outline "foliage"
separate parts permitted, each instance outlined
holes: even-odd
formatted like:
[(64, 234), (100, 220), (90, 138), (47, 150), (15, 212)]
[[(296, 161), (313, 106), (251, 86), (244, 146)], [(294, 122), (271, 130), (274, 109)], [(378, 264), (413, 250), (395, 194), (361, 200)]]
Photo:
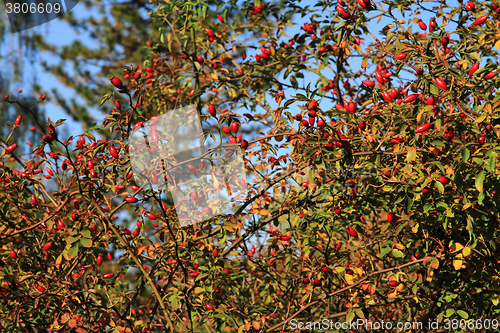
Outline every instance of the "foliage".
[[(456, 6), (427, 1), (347, 2), (325, 1), (302, 7), (298, 1), (285, 1), (281, 4), (255, 2), (171, 1), (159, 4), (151, 13), (151, 21), (158, 27), (159, 39), (152, 42), (142, 68), (125, 67), (124, 89), (108, 89), (100, 104), (113, 103), (121, 95), (129, 102), (106, 118), (102, 126), (112, 134), (110, 140), (99, 140), (89, 133), (64, 139), (55, 134), (62, 121), (48, 123), (44, 140), (27, 159), (20, 159), (6, 147), (16, 142), (16, 126), (4, 141), (1, 198), (2, 269), (0, 275), (2, 288), (1, 324), (5, 332), (66, 329), (123, 332), (277, 332), (292, 330), (291, 322), (345, 321), (356, 320), (427, 323), (436, 320), (498, 319), (499, 164), (497, 142), (500, 134), (497, 59), (498, 4), (486, 2), (460, 3)], [(236, 208), (236, 212), (181, 228), (170, 200), (135, 185), (130, 163), (127, 138), (134, 125), (173, 109), (195, 104), (208, 136), (238, 121), (245, 136), (224, 135), (231, 143), (241, 143), (246, 157), (249, 198)], [(425, 27), (425, 35), (419, 18), (426, 11), (436, 15)], [(381, 18), (391, 20), (376, 36), (372, 29)], [(11, 157), (23, 171), (17, 171), (6, 162)], [(287, 35), (291, 28), (302, 27), (293, 37)], [(56, 157), (47, 154), (52, 148), (61, 150)], [(356, 58), (362, 59), (360, 66), (352, 65)]]

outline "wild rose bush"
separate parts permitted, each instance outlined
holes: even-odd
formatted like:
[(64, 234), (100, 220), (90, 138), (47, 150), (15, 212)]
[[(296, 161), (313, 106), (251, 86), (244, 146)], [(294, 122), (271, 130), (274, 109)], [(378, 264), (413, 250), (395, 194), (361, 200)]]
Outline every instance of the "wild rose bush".
[[(150, 55), (141, 67), (130, 66), (114, 76), (101, 104), (112, 103), (116, 107), (101, 126), (113, 134), (113, 140), (100, 140), (90, 133), (64, 138), (57, 135), (61, 120), (37, 129), (45, 135), (29, 156), (17, 156), (17, 120), (10, 124), (11, 135), (3, 140), (1, 180), (2, 288), (1, 324), (4, 332), (60, 331), (161, 332), (276, 332), (295, 330), (290, 321), (317, 322), (325, 319), (341, 322), (362, 319), (373, 322), (456, 320), (464, 329), (468, 319), (481, 320), (498, 319), (498, 178), (499, 105), (498, 84), (499, 11), (497, 2), (446, 3), (406, 1), (375, 2), (359, 1), (321, 1), (304, 6), (294, 0), (279, 4), (258, 2), (168, 1), (149, 14), (154, 22), (163, 22), (159, 39), (146, 42)], [(135, 184), (130, 164), (127, 137), (137, 124), (174, 109), (195, 104), (207, 135), (222, 136), (226, 142), (240, 145), (246, 160), (249, 198), (233, 212), (182, 228), (171, 201)], [(423, 12), (435, 16), (423, 22)], [(378, 24), (382, 18), (391, 24)]]

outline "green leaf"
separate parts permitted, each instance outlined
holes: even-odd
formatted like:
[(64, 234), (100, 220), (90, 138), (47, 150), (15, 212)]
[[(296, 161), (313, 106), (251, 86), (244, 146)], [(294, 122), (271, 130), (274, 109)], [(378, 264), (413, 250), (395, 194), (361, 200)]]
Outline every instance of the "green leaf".
[[(486, 119), (487, 115), (486, 113), (483, 113), (480, 117), (476, 118), (475, 122), (477, 123), (481, 123), (482, 122)], [(478, 110), (475, 111), (480, 111), (478, 107)]]
[(294, 89), (298, 89), (298, 83), (295, 77), (293, 76), (291, 76), (290, 79), (290, 81)]
[(443, 194), (444, 192), (444, 188), (443, 184), (438, 181), (437, 182), (436, 180), (435, 185), (437, 188), (440, 194)]
[(455, 310), (453, 309), (447, 309), (444, 316), (448, 318), (449, 317), (455, 313)]
[(356, 309), (354, 310), (356, 315), (360, 318), (364, 316), (362, 309)]
[(457, 310), (456, 313), (462, 317), (462, 318), (467, 319), (469, 318), (469, 316), (465, 311), (461, 310)]
[(307, 174), (307, 180), (309, 183), (310, 184), (314, 184), (314, 170), (313, 168), (309, 168), (309, 172)]
[(434, 140), (432, 143), (432, 145), (440, 147), (444, 147), (446, 146), (442, 141), (438, 140)]
[(106, 129), (102, 126), (98, 126), (95, 122), (94, 124), (84, 131), (86, 132), (90, 132), (98, 129), (99, 130), (104, 130)]
[(467, 224), (466, 228), (469, 234), (469, 240), (471, 240), (473, 235), (474, 223), (474, 221), (472, 217), (473, 216), (467, 215)]
[(355, 311), (354, 313), (353, 309), (351, 309), (346, 316), (346, 321), (349, 322), (355, 317)]
[(475, 184), (476, 189), (480, 192), (483, 191), (483, 184), (485, 177), (484, 171), (482, 171), (477, 175), (476, 179)]
[(435, 165), (440, 169), (441, 173), (445, 174), (446, 173), (444, 168), (442, 164), (439, 162), (434, 162)]
[(470, 150), (469, 150), (466, 148), (465, 148), (462, 153), (463, 161), (466, 162), (467, 162), (470, 156)]
[(439, 95), (439, 91), (438, 87), (432, 84), (430, 84), (430, 93), (433, 95)]
[(436, 269), (439, 267), (439, 260), (436, 258), (432, 259), (432, 260), (430, 264), (431, 268)]
[(106, 93), (105, 97), (104, 95), (100, 103), (99, 107), (103, 105), (106, 101), (110, 99), (111, 95), (109, 92), (107, 95)]
[(299, 93), (295, 96), (297, 100), (302, 101), (306, 101), (309, 99), (304, 95)]
[(495, 169), (496, 165), (496, 156), (492, 156), (488, 161), (488, 165), (485, 167), (488, 172), (491, 172)]
[(73, 236), (69, 238), (69, 242), (67, 243), (72, 244), (76, 242), (81, 238)]
[(408, 150), (406, 158), (406, 162), (413, 162), (415, 160), (416, 154), (416, 148), (412, 147), (411, 146)]
[(386, 247), (382, 248), (380, 252), (377, 256), (380, 258), (383, 258), (387, 253), (391, 251), (391, 248), (389, 247)]
[(66, 245), (65, 249), (62, 254), (68, 260), (70, 260), (74, 258), (78, 254), (79, 244), (80, 243), (76, 242), (70, 248), (69, 246), (71, 245)]
[(475, 157), (472, 159), (474, 163), (480, 166), (481, 165), (485, 162), (484, 161), (482, 158)]
[(475, 52), (471, 52), (470, 54), (469, 52), (469, 56), (475, 60), (477, 60), (475, 61), (479, 63), (481, 62), (481, 58), (479, 54)]
[(64, 121), (66, 121), (66, 119), (59, 119), (59, 121), (58, 119), (54, 125), (54, 127), (56, 127), (60, 126), (64, 124)]
[(393, 36), (394, 37), (396, 34), (394, 32), (390, 31), (388, 32), (387, 33), (387, 40), (386, 38), (387, 44), (389, 44)]
[(225, 5), (225, 2), (219, 2), (217, 6), (216, 12), (220, 12), (221, 8)]
[(397, 258), (401, 258), (404, 257), (403, 251), (402, 253), (400, 250), (396, 249), (392, 249), (392, 255)]
[(489, 70), (485, 67), (482, 67), (478, 69), (474, 74), (477, 78), (478, 75), (483, 73), (484, 72), (488, 71)]
[(228, 8), (225, 8), (223, 12), (222, 16), (224, 20), (224, 22), (227, 22), (227, 16)]
[(90, 238), (92, 237), (90, 231), (91, 230), (83, 230), (81, 233), (82, 236), (86, 238)]
[(87, 238), (81, 238), (80, 240), (80, 244), (85, 247), (89, 248), (91, 247), (93, 243), (91, 239)]

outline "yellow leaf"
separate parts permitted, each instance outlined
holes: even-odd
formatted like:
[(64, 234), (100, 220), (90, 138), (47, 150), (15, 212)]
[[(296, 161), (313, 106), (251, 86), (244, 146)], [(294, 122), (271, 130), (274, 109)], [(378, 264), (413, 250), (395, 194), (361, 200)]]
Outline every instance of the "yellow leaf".
[(157, 247), (159, 247), (158, 244), (152, 244), (154, 245), (149, 245), (147, 248), (147, 254), (152, 257), (154, 255), (154, 251), (155, 252)]
[(462, 244), (458, 243), (454, 243), (451, 247), (452, 254), (453, 253), (461, 250), (465, 247)]
[(263, 209), (262, 208), (259, 212), (259, 214), (264, 216), (269, 215), (269, 212), (267, 210)]
[(433, 258), (435, 259), (432, 259), (430, 266), (434, 269), (437, 269), (439, 266), (439, 260), (437, 258)]
[(464, 247), (462, 251), (463, 257), (465, 257), (469, 256), (471, 252), (471, 248), (469, 247)]
[(406, 248), (404, 245), (397, 243), (394, 245), (400, 250), (402, 250)]
[(230, 90), (230, 96), (232, 97), (236, 97), (237, 93), (236, 92), (232, 87)]
[(219, 188), (219, 180), (218, 182), (217, 178), (213, 177), (214, 188), (217, 189)]
[(413, 168), (411, 163), (409, 163), (403, 168), (403, 172), (410, 176), (414, 175), (413, 174)]
[(494, 306), (498, 305), (498, 304), (500, 300), (499, 298), (495, 298), (497, 299), (493, 299), (492, 302)]
[(489, 103), (485, 105), (484, 110), (485, 110), (489, 113), (491, 114), (492, 110), (492, 108), (491, 103)]
[(55, 263), (57, 268), (59, 268), (62, 261), (62, 254), (58, 256)]
[(460, 260), (453, 260), (453, 265), (455, 269), (456, 270), (460, 270), (462, 267), (462, 262), (464, 261)]
[(498, 40), (495, 44), (494, 46), (496, 49), (500, 49), (500, 40)]
[(364, 59), (363, 60), (361, 65), (362, 69), (366, 69), (368, 66), (368, 59), (366, 58)]
[(468, 202), (470, 203), (466, 203), (462, 208), (462, 211), (467, 209), (472, 206), (472, 203)]
[(420, 111), (417, 115), (416, 120), (417, 124), (420, 123), (420, 120), (423, 114), (423, 111)]
[(350, 285), (354, 283), (354, 277), (352, 275), (348, 274), (346, 274), (345, 277), (347, 284)]
[(141, 246), (137, 247), (134, 251), (134, 253), (136, 256), (141, 254), (146, 248), (148, 246)]
[(416, 148), (414, 147), (409, 147), (407, 153), (406, 158), (406, 162), (413, 162), (415, 160), (416, 156)]

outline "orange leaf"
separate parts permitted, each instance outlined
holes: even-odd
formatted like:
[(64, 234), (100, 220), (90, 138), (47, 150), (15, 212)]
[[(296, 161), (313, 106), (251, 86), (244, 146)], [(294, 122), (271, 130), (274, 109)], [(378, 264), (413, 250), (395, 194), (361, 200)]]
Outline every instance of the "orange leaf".
[(71, 328), (75, 327), (77, 324), (77, 323), (76, 319), (72, 318), (68, 323), (68, 326)]
[(460, 260), (453, 260), (453, 265), (455, 269), (456, 270), (460, 270), (462, 267), (462, 262), (464, 261)]

